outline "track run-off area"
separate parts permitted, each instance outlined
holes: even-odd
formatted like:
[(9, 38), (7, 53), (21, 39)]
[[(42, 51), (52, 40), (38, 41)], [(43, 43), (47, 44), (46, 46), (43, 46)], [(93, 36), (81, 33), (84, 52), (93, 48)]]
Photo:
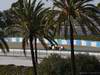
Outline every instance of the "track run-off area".
[[(27, 55), (26, 58), (23, 52), (23, 49), (10, 49), (10, 52), (5, 54), (1, 51), (3, 50), (0, 50), (0, 65), (5, 65), (12, 64), (22, 66), (32, 66), (31, 55), (30, 51), (28, 48), (26, 51)], [(65, 50), (38, 50), (38, 60), (40, 63), (42, 59), (49, 56), (51, 54), (56, 54), (61, 55), (61, 57), (65, 58), (70, 57), (70, 48), (69, 48)], [(75, 47), (75, 54), (87, 54), (96, 56), (99, 61), (100, 59), (100, 48), (88, 47)]]

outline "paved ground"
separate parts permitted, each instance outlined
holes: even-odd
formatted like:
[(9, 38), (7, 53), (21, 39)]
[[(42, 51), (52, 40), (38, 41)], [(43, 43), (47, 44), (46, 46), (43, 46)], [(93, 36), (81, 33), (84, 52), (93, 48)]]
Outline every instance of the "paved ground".
[[(0, 64), (10, 64), (21, 65), (28, 66), (32, 66), (31, 57), (30, 51), (28, 49), (27, 52), (27, 57), (24, 57), (23, 50), (21, 49), (10, 49), (10, 52), (5, 55), (1, 52), (0, 53)], [(38, 55), (39, 61), (45, 57), (49, 56), (52, 52), (52, 55), (54, 53), (55, 55), (55, 53), (60, 55), (65, 58), (69, 57), (70, 55), (70, 51), (58, 51), (54, 50), (56, 51), (50, 50), (49, 51), (43, 50), (38, 50)], [(76, 54), (79, 53), (83, 53), (87, 54), (94, 55), (100, 60), (100, 53), (98, 52), (87, 52), (89, 51), (86, 52), (82, 50), (80, 51), (75, 52)]]
[[(1, 52), (0, 53), (0, 64), (10, 64), (21, 65), (28, 66), (32, 66), (31, 58), (31, 54), (30, 53), (28, 49), (27, 51), (27, 57), (24, 57), (24, 56), (21, 43), (20, 44), (18, 43), (9, 43), (10, 51), (11, 52), (7, 53), (7, 56), (5, 55)], [(38, 45), (38, 49), (43, 49), (38, 51), (38, 57), (40, 62), (40, 58), (41, 59), (48, 56), (52, 53), (56, 53), (60, 55), (65, 58), (70, 56), (70, 46), (63, 46), (67, 49), (64, 49), (67, 51), (63, 51), (51, 50), (47, 50), (49, 51), (44, 50), (43, 46), (39, 44)], [(87, 53), (91, 55), (95, 55), (100, 61), (100, 48), (90, 47), (85, 47), (75, 46), (75, 49), (76, 53)], [(29, 46), (27, 46), (27, 50), (28, 48), (29, 50)]]
[(0, 65), (4, 65), (13, 64), (20, 66), (22, 65), (27, 66), (32, 66), (31, 59), (27, 57), (16, 57), (6, 56), (8, 57), (4, 56), (0, 56)]

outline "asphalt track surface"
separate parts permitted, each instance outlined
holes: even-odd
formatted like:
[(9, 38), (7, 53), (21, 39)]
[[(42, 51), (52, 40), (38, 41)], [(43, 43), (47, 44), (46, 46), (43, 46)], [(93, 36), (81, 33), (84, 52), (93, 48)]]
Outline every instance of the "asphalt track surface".
[[(0, 64), (3, 65), (13, 64), (18, 65), (28, 66), (32, 66), (31, 58), (31, 54), (29, 49), (26, 50), (27, 56), (25, 57), (23, 53), (23, 50), (21, 49), (10, 49), (10, 52), (6, 54), (2, 53), (1, 49), (0, 52)], [(43, 58), (47, 57), (51, 54), (57, 54), (61, 55), (61, 57), (65, 58), (70, 57), (70, 47), (66, 48), (68, 49), (62, 50), (45, 50), (41, 49), (43, 50), (38, 50), (38, 61), (40, 62)], [(100, 48), (90, 47), (75, 47), (75, 54), (87, 54), (96, 56), (98, 60), (99, 59), (100, 61)]]
[[(2, 53), (1, 49), (0, 52), (0, 64), (3, 65), (13, 64), (18, 65), (28, 66), (32, 66), (31, 58), (31, 54), (29, 48), (29, 47), (28, 45), (26, 49), (27, 55), (27, 57), (25, 57), (23, 53), (22, 44), (20, 43), (8, 43), (10, 50), (10, 52), (6, 54)], [(66, 49), (62, 50), (45, 50), (41, 44), (38, 44), (38, 61), (40, 62), (43, 58), (47, 57), (51, 54), (58, 54), (62, 56), (64, 58), (70, 57), (70, 46), (66, 46), (65, 44), (64, 48)], [(86, 54), (95, 55), (100, 61), (100, 47), (96, 48), (97, 47), (88, 47), (80, 46), (82, 47), (78, 46), (75, 46), (75, 53), (78, 54), (79, 53)]]

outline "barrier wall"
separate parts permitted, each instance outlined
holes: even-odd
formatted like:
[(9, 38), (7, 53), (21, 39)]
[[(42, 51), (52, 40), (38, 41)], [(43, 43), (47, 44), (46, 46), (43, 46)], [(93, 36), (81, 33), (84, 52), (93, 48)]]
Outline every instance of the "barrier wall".
[[(100, 47), (100, 41), (95, 41), (81, 40), (74, 40), (74, 45), (79, 46), (83, 46), (96, 47)], [(6, 41), (9, 42), (21, 43), (23, 38), (18, 37), (16, 38), (5, 38)], [(56, 42), (60, 45), (70, 45), (70, 40), (59, 39), (55, 39)], [(44, 39), (47, 44), (49, 44), (49, 42), (45, 39)], [(39, 39), (37, 42), (39, 43)]]

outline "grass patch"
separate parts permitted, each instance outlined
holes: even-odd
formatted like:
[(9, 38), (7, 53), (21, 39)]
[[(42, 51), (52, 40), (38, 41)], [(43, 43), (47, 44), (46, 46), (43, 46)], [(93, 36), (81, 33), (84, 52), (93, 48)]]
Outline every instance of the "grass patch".
[(0, 75), (32, 75), (32, 67), (21, 66), (9, 65), (0, 65)]

